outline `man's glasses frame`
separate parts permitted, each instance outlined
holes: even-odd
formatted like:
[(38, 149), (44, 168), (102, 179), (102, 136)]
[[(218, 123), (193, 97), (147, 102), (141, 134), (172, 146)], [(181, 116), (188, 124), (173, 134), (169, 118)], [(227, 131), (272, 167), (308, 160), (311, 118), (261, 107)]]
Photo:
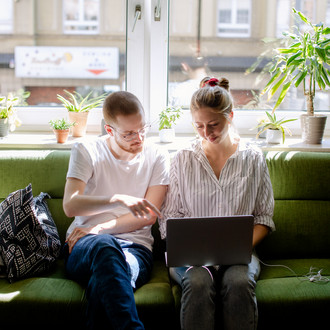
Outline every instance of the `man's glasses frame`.
[(149, 130), (151, 126), (150, 124), (147, 124), (143, 127), (137, 131), (133, 131), (126, 133), (120, 132), (120, 130), (112, 126), (107, 124), (106, 126), (107, 126), (115, 131), (121, 138), (127, 142), (129, 142), (133, 140), (137, 137), (137, 135), (145, 136)]

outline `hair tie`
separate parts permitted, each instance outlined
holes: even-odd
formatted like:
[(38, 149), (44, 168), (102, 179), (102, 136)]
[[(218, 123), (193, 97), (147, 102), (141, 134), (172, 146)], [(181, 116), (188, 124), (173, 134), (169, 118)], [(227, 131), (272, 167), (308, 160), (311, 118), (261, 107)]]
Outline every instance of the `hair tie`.
[(208, 85), (212, 87), (217, 86), (219, 82), (219, 80), (215, 78), (212, 78), (208, 80), (203, 83), (202, 88), (207, 84)]

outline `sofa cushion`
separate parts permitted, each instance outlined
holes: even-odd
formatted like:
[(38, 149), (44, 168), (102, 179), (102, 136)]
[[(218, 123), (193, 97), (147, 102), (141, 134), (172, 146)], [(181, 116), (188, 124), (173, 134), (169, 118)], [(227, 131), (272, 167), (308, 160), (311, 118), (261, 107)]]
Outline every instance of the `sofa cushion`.
[(319, 283), (310, 282), (305, 276), (308, 273), (311, 266), (317, 269), (323, 269), (322, 275), (329, 277), (330, 273), (330, 263), (329, 259), (297, 259), (295, 260), (274, 260), (270, 263), (287, 265), (295, 271), (299, 276), (298, 277), (287, 269), (279, 267), (262, 267), (261, 278), (257, 281), (256, 292), (259, 314), (258, 329), (276, 330), (279, 329), (313, 329), (328, 324), (328, 315), (330, 307), (330, 283), (323, 282)]
[(55, 223), (44, 200), (48, 194), (43, 193), (34, 199), (33, 196), (31, 183), (24, 189), (18, 190), (9, 195), (0, 205), (0, 250), (2, 258), (6, 267), (7, 278), (11, 281), (26, 276), (39, 273), (49, 269), (51, 265), (59, 255), (61, 246)]

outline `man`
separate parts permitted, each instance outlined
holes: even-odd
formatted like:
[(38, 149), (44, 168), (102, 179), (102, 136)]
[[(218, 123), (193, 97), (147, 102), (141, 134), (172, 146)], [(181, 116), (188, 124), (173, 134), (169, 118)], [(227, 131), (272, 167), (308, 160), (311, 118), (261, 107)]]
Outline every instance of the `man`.
[(137, 98), (129, 92), (117, 92), (109, 95), (104, 102), (103, 111), (107, 136), (100, 137), (91, 143), (77, 143), (72, 150), (64, 196), (63, 205), (66, 215), (75, 219), (67, 231), (67, 244), (68, 250), (66, 266), (68, 274), (74, 279), (87, 285), (86, 296), (88, 301), (87, 314), (87, 327), (93, 329), (109, 328), (116, 329), (144, 329), (143, 324), (138, 318), (133, 291), (148, 281), (152, 265), (152, 250), (153, 239), (150, 228), (156, 220), (167, 189), (169, 161), (168, 157), (148, 144), (144, 145), (144, 140), (148, 127), (145, 122), (143, 107)]

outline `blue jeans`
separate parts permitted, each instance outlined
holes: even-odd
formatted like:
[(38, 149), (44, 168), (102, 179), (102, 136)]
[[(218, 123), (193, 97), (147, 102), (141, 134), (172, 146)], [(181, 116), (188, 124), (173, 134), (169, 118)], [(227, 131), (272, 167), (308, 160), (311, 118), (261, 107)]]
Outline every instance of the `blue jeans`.
[(171, 278), (177, 282), (182, 288), (181, 309), (180, 317), (181, 325), (181, 329), (191, 330), (195, 329), (212, 330), (216, 328), (239, 330), (243, 330), (256, 329), (258, 316), (255, 292), (256, 281), (260, 272), (259, 260), (253, 255), (250, 265), (242, 265), (222, 266), (218, 269), (211, 267), (182, 267), (170, 268), (170, 272)]
[(81, 238), (75, 245), (71, 253), (66, 255), (66, 269), (70, 277), (74, 280), (81, 283), (86, 286), (86, 297), (88, 302), (87, 311), (87, 327), (90, 329), (145, 329), (138, 316), (134, 296), (133, 288), (138, 288), (148, 281), (152, 267), (152, 252), (143, 246), (138, 244), (118, 239), (108, 234), (101, 235), (88, 235)]

